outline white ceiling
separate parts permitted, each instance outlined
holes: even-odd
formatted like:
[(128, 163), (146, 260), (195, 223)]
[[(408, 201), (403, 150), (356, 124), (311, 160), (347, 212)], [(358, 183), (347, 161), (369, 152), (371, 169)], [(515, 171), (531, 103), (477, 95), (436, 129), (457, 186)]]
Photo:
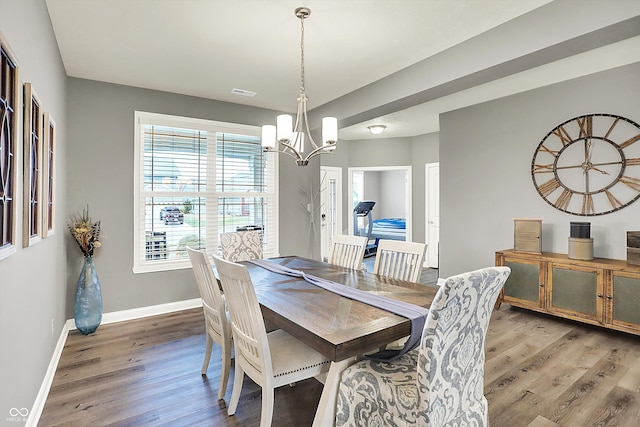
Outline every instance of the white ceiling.
[[(294, 110), (300, 82), (300, 22), (294, 15), (295, 7), (306, 6), (313, 12), (305, 22), (305, 78), (310, 110), (339, 98), (550, 2), (544, 0), (241, 0), (46, 0), (65, 69), (69, 76), (165, 91), (290, 112)], [(640, 42), (636, 38), (601, 48), (600, 52), (583, 54), (483, 85), (418, 106), (341, 129), (340, 139), (359, 139), (372, 137), (365, 127), (375, 121), (389, 126), (382, 137), (411, 136), (436, 131), (438, 113), (585, 74), (620, 63), (640, 61)], [(234, 88), (257, 92), (254, 98), (230, 93)], [(589, 55), (610, 56), (610, 61), (593, 60)], [(579, 61), (578, 68), (570, 61)]]

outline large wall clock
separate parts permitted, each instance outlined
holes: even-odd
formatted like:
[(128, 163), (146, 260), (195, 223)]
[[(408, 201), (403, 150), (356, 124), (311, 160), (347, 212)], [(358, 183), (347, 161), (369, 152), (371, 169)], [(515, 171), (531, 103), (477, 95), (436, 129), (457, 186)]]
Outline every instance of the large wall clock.
[(622, 209), (640, 198), (640, 125), (629, 119), (616, 115), (600, 113), (579, 116), (566, 121), (552, 129), (542, 140), (536, 149), (531, 163), (531, 173), (534, 184), (541, 197), (556, 209), (575, 215), (586, 216), (602, 215)]

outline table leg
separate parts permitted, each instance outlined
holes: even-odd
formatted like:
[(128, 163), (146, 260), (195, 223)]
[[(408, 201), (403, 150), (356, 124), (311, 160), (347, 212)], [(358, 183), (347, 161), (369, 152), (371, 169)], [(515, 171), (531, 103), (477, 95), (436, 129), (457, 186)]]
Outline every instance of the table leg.
[(313, 427), (333, 427), (335, 424), (335, 412), (339, 385), (342, 371), (347, 367), (355, 362), (358, 359), (354, 357), (337, 362), (331, 362), (330, 368), (328, 372), (320, 400), (313, 423)]

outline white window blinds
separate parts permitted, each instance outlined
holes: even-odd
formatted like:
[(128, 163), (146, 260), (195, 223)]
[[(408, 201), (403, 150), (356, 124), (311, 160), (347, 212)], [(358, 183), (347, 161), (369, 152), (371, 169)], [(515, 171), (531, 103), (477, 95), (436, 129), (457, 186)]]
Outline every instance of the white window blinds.
[(219, 233), (257, 228), (262, 234), (264, 256), (278, 255), (277, 226), (276, 156), (269, 156), (264, 153), (260, 143), (259, 128), (246, 126), (146, 113), (136, 112), (136, 152), (137, 178), (135, 248), (134, 272), (190, 267), (185, 246), (202, 249), (210, 253), (219, 253)]

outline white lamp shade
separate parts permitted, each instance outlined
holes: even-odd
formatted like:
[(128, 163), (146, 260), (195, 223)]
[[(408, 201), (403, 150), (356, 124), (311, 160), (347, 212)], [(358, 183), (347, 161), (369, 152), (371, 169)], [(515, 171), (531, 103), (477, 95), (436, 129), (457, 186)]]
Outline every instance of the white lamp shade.
[(262, 125), (262, 136), (261, 140), (263, 148), (270, 149), (274, 149), (276, 144), (276, 125)]
[(277, 141), (291, 141), (292, 137), (293, 119), (291, 115), (277, 115)]
[(304, 151), (304, 133), (302, 132), (292, 132), (292, 137), (291, 144), (298, 152), (303, 153)]
[(333, 117), (326, 117), (322, 119), (322, 126), (323, 146), (332, 145), (334, 146), (338, 139), (337, 118)]

